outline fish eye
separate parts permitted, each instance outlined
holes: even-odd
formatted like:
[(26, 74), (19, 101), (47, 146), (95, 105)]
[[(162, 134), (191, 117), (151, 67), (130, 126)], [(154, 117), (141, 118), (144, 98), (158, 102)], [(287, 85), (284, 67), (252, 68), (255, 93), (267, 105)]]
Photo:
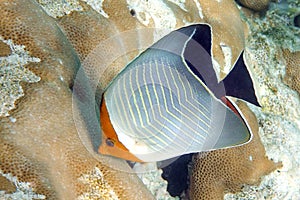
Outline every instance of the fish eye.
[(107, 138), (106, 140), (106, 144), (111, 147), (115, 146), (114, 145), (114, 140), (110, 138)]
[(130, 13), (133, 17), (136, 15), (136, 11), (133, 9), (132, 10), (131, 8)]

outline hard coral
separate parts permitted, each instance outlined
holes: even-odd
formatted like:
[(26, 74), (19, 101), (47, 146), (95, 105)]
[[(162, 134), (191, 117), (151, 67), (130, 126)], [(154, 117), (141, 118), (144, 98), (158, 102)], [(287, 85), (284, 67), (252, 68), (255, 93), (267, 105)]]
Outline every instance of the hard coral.
[(8, 45), (2, 41), (0, 41), (0, 57), (9, 56), (7, 55), (11, 54), (11, 50), (9, 46), (10, 45)]
[[(49, 17), (34, 0), (27, 4), (21, 0), (17, 1), (0, 2), (1, 11), (0, 26), (0, 34), (4, 40), (11, 40), (18, 45), (24, 45), (26, 51), (30, 52), (31, 56), (39, 58), (41, 60), (41, 64), (37, 65), (29, 65), (26, 67), (45, 80), (56, 82), (63, 80), (66, 84), (70, 84), (76, 70), (76, 65), (78, 68), (78, 58), (71, 46), (62, 32), (58, 27), (54, 20)], [(63, 59), (68, 57), (71, 59)], [(54, 69), (53, 66), (57, 66)]]
[(267, 9), (269, 5), (270, 1), (271, 0), (254, 0), (256, 1), (250, 0), (237, 0), (241, 5), (245, 6), (245, 7), (255, 11), (262, 11)]
[(285, 83), (300, 94), (300, 51), (294, 52), (290, 52), (290, 51), (286, 49), (284, 50), (283, 51), (283, 55), (286, 62), (286, 73), (284, 79)]
[(0, 186), (0, 191), (2, 191), (9, 194), (10, 193), (11, 193), (15, 192), (17, 188), (16, 187), (16, 186), (5, 177), (2, 174), (0, 177), (0, 181), (2, 184)]
[(177, 5), (172, 5), (172, 3), (168, 3), (173, 10), (173, 12), (176, 12), (177, 27), (187, 23), (189, 24), (194, 23), (204, 23), (209, 24), (212, 28), (212, 49), (211, 51), (213, 62), (214, 67), (217, 73), (218, 79), (223, 79), (227, 75), (234, 65), (238, 58), (244, 48), (244, 39), (245, 37), (244, 32), (245, 24), (241, 19), (239, 10), (233, 0), (213, 1), (200, 0), (196, 1), (188, 0), (185, 3), (185, 10), (179, 9)]
[[(103, 9), (109, 14), (109, 18), (104, 17), (91, 9), (88, 5), (82, 4), (84, 11), (80, 12), (73, 12), (69, 15), (60, 18), (58, 22), (60, 26), (78, 53), (83, 67), (88, 71), (93, 71), (92, 75), (99, 74), (97, 75), (103, 74), (103, 76), (99, 77), (100, 82), (99, 83), (101, 89), (106, 87), (107, 85), (128, 62), (140, 52), (138, 51), (131, 52), (132, 49), (137, 50), (141, 48), (145, 48), (145, 45), (140, 45), (144, 43), (148, 46), (153, 42), (153, 38), (145, 40), (138, 30), (145, 27), (140, 23), (131, 15), (126, 6), (126, 3), (122, 1), (115, 1), (110, 3), (109, 7), (106, 2), (103, 6)], [(130, 38), (122, 38), (125, 31), (130, 31)], [(112, 62), (108, 62), (109, 58), (113, 58)], [(100, 71), (101, 69), (106, 70), (102, 73)], [(115, 12), (115, 10), (119, 10), (119, 12)], [(152, 31), (147, 32), (152, 34)], [(120, 12), (122, 15), (120, 18)], [(112, 40), (109, 38), (115, 38)]]
[[(0, 27), (0, 35), (5, 39), (9, 39), (18, 44), (23, 44), (31, 55), (41, 59), (41, 63), (33, 63), (28, 67), (41, 77), (41, 81), (32, 85), (23, 83), (23, 88), (25, 92), (25, 96), (16, 102), (16, 109), (10, 112), (10, 117), (0, 119), (1, 160), (0, 165), (1, 174), (11, 183), (16, 186), (21, 182), (28, 190), (22, 192), (34, 192), (33, 197), (52, 199), (74, 199), (78, 197), (94, 199), (104, 198), (113, 191), (119, 199), (153, 199), (136, 175), (123, 172), (130, 171), (129, 166), (123, 161), (102, 156), (97, 160), (87, 151), (80, 140), (73, 120), (71, 87), (79, 64), (78, 56), (66, 38), (53, 19), (46, 15), (35, 1), (28, 1), (16, 0), (7, 2), (0, 1), (1, 12)], [(7, 185), (7, 180), (0, 183), (0, 188), (7, 188), (7, 192), (13, 192)], [(113, 170), (110, 166), (116, 166), (124, 171)], [(14, 192), (11, 196), (18, 194)]]
[[(10, 194), (17, 192), (18, 183), (14, 182), (12, 179), (10, 180), (3, 176), (9, 175), (17, 178), (17, 182), (23, 182), (32, 183), (34, 192), (38, 194), (42, 194), (49, 199), (54, 199), (58, 196), (55, 194), (53, 185), (47, 177), (43, 173), (48, 171), (42, 164), (32, 162), (34, 159), (29, 155), (27, 155), (19, 148), (13, 142), (9, 142), (2, 138), (6, 135), (2, 135), (1, 142), (0, 147), (1, 151), (0, 158), (0, 168), (2, 177), (6, 180), (0, 182), (1, 188), (5, 193)], [(2, 134), (6, 132), (0, 129), (1, 133)]]
[(265, 155), (265, 150), (258, 136), (258, 125), (256, 117), (250, 110), (245, 103), (239, 103), (239, 107), (247, 119), (253, 132), (254, 136), (251, 142), (247, 144), (238, 147), (226, 149), (217, 150), (209, 152), (199, 153), (195, 158), (192, 169), (190, 191), (190, 198), (200, 200), (202, 199), (219, 200), (223, 199), (225, 192), (239, 192), (243, 184), (258, 184), (260, 181), (260, 177), (269, 173), (281, 166), (281, 163), (275, 163), (269, 160)]
[(4, 44), (9, 45), (9, 50), (12, 52), (7, 56), (1, 57), (0, 62), (0, 86), (1, 84), (0, 91), (1, 95), (0, 96), (0, 116), (9, 116), (9, 111), (15, 108), (14, 102), (25, 94), (21, 86), (21, 82), (31, 82), (29, 83), (37, 82), (41, 79), (25, 67), (31, 63), (37, 63), (41, 59), (30, 56), (28, 52), (24, 50), (24, 46), (20, 45), (16, 45), (10, 40), (3, 40)]

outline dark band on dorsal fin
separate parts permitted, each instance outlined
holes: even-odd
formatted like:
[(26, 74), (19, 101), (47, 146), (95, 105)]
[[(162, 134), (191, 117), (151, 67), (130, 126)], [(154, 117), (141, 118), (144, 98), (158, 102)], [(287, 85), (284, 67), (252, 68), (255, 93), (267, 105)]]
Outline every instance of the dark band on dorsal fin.
[(218, 83), (218, 80), (212, 62), (211, 54), (212, 42), (211, 27), (206, 24), (197, 24), (184, 27), (172, 32), (164, 37), (156, 43), (150, 47), (150, 50), (160, 49), (174, 54), (178, 56), (182, 56), (187, 65), (192, 72), (196, 76), (209, 88), (216, 98), (220, 99), (225, 96), (232, 96), (246, 101), (258, 106), (259, 104), (255, 92), (252, 79), (243, 60), (243, 51), (240, 55), (231, 71), (224, 80)]
[[(212, 42), (211, 33), (211, 29), (208, 25), (203, 24), (199, 25), (194, 25), (185, 29), (189, 29), (192, 28), (197, 30), (185, 48), (184, 57), (187, 64), (193, 73), (202, 80), (204, 84), (208, 87), (217, 98), (220, 99), (225, 96), (232, 96), (244, 100), (257, 106), (259, 105), (255, 92), (253, 81), (246, 66), (244, 62), (243, 55), (243, 51), (240, 55), (233, 68), (223, 81), (219, 83), (217, 78), (216, 73), (213, 67), (211, 56), (211, 40)], [(202, 49), (199, 49), (199, 45), (201, 45)], [(207, 51), (203, 51), (204, 48)]]
[(212, 92), (218, 83), (218, 80), (212, 63), (211, 54), (212, 39), (211, 30), (210, 26), (205, 24), (200, 24), (198, 25), (194, 25), (187, 28), (195, 28), (195, 32), (191, 39), (187, 44), (184, 51), (184, 57), (185, 61), (193, 73), (202, 80), (202, 81)]
[[(182, 56), (189, 68), (197, 77), (201, 79), (204, 84), (210, 89), (212, 90), (217, 87), (218, 82), (216, 74), (213, 68), (211, 56), (212, 37), (211, 32), (211, 27), (206, 24), (196, 24), (185, 27), (179, 29), (170, 33), (154, 44), (146, 51), (157, 50), (157, 49), (169, 52), (178, 56)], [(221, 94), (225, 94), (224, 92)]]

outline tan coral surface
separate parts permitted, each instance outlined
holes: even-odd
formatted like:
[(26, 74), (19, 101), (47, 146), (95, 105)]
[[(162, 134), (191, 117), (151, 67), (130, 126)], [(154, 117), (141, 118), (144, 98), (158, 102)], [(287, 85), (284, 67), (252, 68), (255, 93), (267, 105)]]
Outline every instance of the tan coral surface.
[(290, 51), (286, 49), (284, 50), (283, 51), (283, 55), (285, 59), (286, 63), (286, 73), (284, 79), (285, 83), (300, 94), (300, 51), (296, 52), (290, 52)]
[[(22, 84), (26, 95), (17, 102), (17, 108), (10, 112), (10, 117), (0, 118), (1, 160), (0, 165), (1, 175), (14, 184), (30, 183), (31, 190), (40, 198), (45, 197), (49, 199), (74, 199), (78, 197), (88, 199), (106, 198), (110, 195), (120, 199), (153, 199), (140, 180), (133, 174), (115, 170), (110, 167), (116, 165), (124, 171), (130, 171), (129, 166), (123, 161), (111, 158), (105, 157), (100, 161), (95, 159), (82, 144), (78, 136), (73, 119), (72, 104), (72, 94), (70, 89), (79, 60), (75, 51), (52, 19), (44, 13), (37, 3), (33, 1), (19, 1), (0, 2), (1, 11), (1, 35), (6, 39), (10, 39), (15, 43), (25, 45), (30, 54), (41, 59), (41, 63), (34, 63), (27, 67), (33, 71), (42, 78), (40, 82), (33, 84)], [(1, 186), (9, 189), (5, 192), (12, 192), (12, 189), (8, 188), (7, 182), (1, 182)], [(95, 181), (99, 183), (95, 185)]]
[(254, 136), (251, 142), (242, 146), (228, 149), (215, 150), (215, 151), (199, 153), (194, 159), (191, 176), (190, 197), (193, 200), (221, 200), (226, 192), (239, 192), (244, 184), (259, 184), (261, 176), (268, 174), (277, 168), (281, 167), (281, 163), (275, 163), (267, 158), (265, 154), (265, 150), (260, 140), (258, 133), (258, 125), (256, 117), (250, 110), (245, 103), (239, 103), (239, 107), (245, 116), (252, 130)]
[(262, 11), (267, 9), (269, 5), (270, 1), (271, 0), (254, 0), (256, 1), (252, 0), (239, 0), (237, 1), (241, 3), (241, 4), (247, 8), (251, 9), (255, 11)]
[[(134, 30), (145, 26), (137, 16), (130, 14), (129, 6), (123, 1), (104, 1), (102, 9), (108, 14), (108, 18), (92, 10), (86, 4), (82, 3), (83, 11), (74, 11), (67, 15), (55, 20), (47, 15), (36, 1), (14, 0), (6, 1), (0, 0), (0, 35), (6, 40), (11, 39), (14, 44), (25, 45), (25, 49), (32, 56), (40, 59), (40, 63), (31, 63), (25, 66), (41, 78), (40, 82), (32, 84), (22, 83), (25, 95), (16, 102), (16, 109), (12, 110), (9, 117), (0, 118), (0, 147), (1, 153), (0, 172), (1, 176), (0, 188), (12, 195), (17, 191), (31, 192), (33, 196), (40, 198), (55, 199), (99, 199), (103, 198), (118, 199), (155, 199), (135, 175), (124, 172), (132, 169), (123, 161), (109, 157), (99, 156), (97, 160), (85, 148), (79, 138), (74, 122), (73, 114), (76, 106), (72, 105), (72, 92), (76, 71), (81, 64), (88, 65), (90, 74), (97, 74), (97, 70), (92, 68), (99, 60), (93, 52), (98, 53), (99, 47), (103, 47), (104, 55), (109, 56), (114, 52), (116, 46), (98, 46), (104, 41), (124, 31), (130, 34), (121, 35), (122, 45), (119, 58), (110, 63), (102, 63), (106, 70), (100, 86), (104, 88), (109, 82), (124, 66), (129, 61), (154, 40), (153, 29), (148, 30), (149, 35)], [(228, 72), (244, 47), (244, 28), (235, 3), (231, 0), (215, 1), (196, 1), (188, 0), (186, 4), (187, 11), (172, 3), (172, 10), (181, 10), (181, 14), (174, 13), (177, 28), (192, 23), (210, 23), (213, 30), (213, 55), (220, 68), (221, 78)], [(155, 10), (148, 10), (151, 14), (147, 28), (159, 26), (160, 21)], [(201, 195), (202, 191), (194, 187), (193, 196)], [(244, 167), (244, 163), (239, 162), (239, 157), (236, 157), (238, 166)], [(27, 187), (17, 187), (22, 183)], [(201, 181), (195, 178), (195, 184)], [(211, 181), (204, 184), (210, 185)], [(114, 166), (120, 170), (115, 170)]]
[[(80, 57), (82, 65), (90, 76), (98, 76), (100, 89), (105, 88), (110, 81), (116, 76), (119, 71), (143, 49), (150, 46), (153, 41), (153, 29), (147, 29), (147, 39), (142, 35), (143, 31), (139, 31), (139, 29), (144, 30), (145, 27), (134, 18), (127, 9), (125, 2), (120, 1), (110, 2), (110, 6), (106, 5), (109, 3), (104, 3), (104, 9), (107, 8), (106, 12), (110, 13), (109, 18), (108, 19), (99, 14), (95, 11), (91, 9), (88, 5), (82, 4), (84, 11), (80, 12), (74, 12), (59, 19), (58, 23), (73, 46), (78, 53)], [(123, 12), (114, 12), (118, 10)]]
[(0, 41), (0, 57), (8, 56), (11, 52), (11, 50), (9, 46), (10, 45), (8, 45), (2, 41)]

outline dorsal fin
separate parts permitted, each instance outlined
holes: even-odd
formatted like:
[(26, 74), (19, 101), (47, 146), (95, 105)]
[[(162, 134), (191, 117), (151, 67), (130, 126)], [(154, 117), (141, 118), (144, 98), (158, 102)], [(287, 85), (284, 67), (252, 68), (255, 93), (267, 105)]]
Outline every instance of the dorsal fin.
[(182, 28), (171, 32), (162, 38), (150, 47), (147, 51), (151, 50), (152, 49), (158, 49), (172, 53), (176, 55), (181, 56), (181, 54), (184, 48), (186, 41), (188, 41), (190, 37), (198, 26), (201, 26), (199, 25), (193, 25), (191, 26), (184, 27)]
[(207, 24), (196, 24), (184, 27), (172, 32), (164, 37), (152, 46), (150, 49), (159, 49), (170, 52), (178, 56), (182, 56), (182, 59), (193, 74), (197, 77), (211, 90), (214, 95), (218, 98), (225, 96), (225, 89), (218, 86), (218, 80), (212, 63), (211, 52), (212, 44), (212, 40), (211, 27)]
[(153, 45), (146, 51), (150, 52), (149, 51), (158, 49), (172, 53), (178, 56), (181, 56), (183, 60), (194, 75), (201, 79), (201, 80), (217, 97), (225, 96), (225, 91), (223, 87), (219, 92), (218, 84), (218, 80), (212, 63), (211, 54), (212, 40), (211, 27), (207, 24), (197, 24), (184, 27), (172, 32), (165, 36)]
[(240, 55), (234, 67), (224, 80), (218, 83), (218, 80), (212, 62), (211, 54), (212, 42), (211, 27), (206, 24), (197, 24), (181, 28), (168, 34), (149, 48), (146, 52), (159, 49), (165, 51), (170, 52), (178, 56), (182, 56), (182, 58), (195, 76), (196, 76), (209, 88), (216, 98), (220, 99), (225, 96), (232, 96), (241, 99), (258, 106), (259, 104), (255, 92), (252, 79), (243, 60), (243, 51)]
[(204, 84), (214, 93), (214, 89), (217, 87), (218, 81), (215, 70), (214, 70), (211, 57), (211, 47), (212, 43), (211, 28), (209, 25), (203, 24), (195, 25), (188, 27), (195, 29), (195, 32), (185, 47), (183, 56), (186, 63), (190, 69), (197, 77), (201, 79)]
[(223, 81), (219, 83), (217, 78), (216, 73), (213, 67), (211, 56), (211, 41), (212, 39), (210, 26), (205, 24), (200, 24), (198, 25), (193, 25), (179, 29), (178, 32), (183, 33), (191, 37), (185, 47), (183, 56), (185, 61), (193, 73), (202, 80), (202, 81), (212, 92), (218, 99), (220, 99), (225, 96), (230, 96), (238, 98), (244, 100), (257, 106), (260, 106), (257, 99), (254, 88), (252, 79), (246, 66), (243, 59), (243, 51), (240, 55), (233, 68)]

